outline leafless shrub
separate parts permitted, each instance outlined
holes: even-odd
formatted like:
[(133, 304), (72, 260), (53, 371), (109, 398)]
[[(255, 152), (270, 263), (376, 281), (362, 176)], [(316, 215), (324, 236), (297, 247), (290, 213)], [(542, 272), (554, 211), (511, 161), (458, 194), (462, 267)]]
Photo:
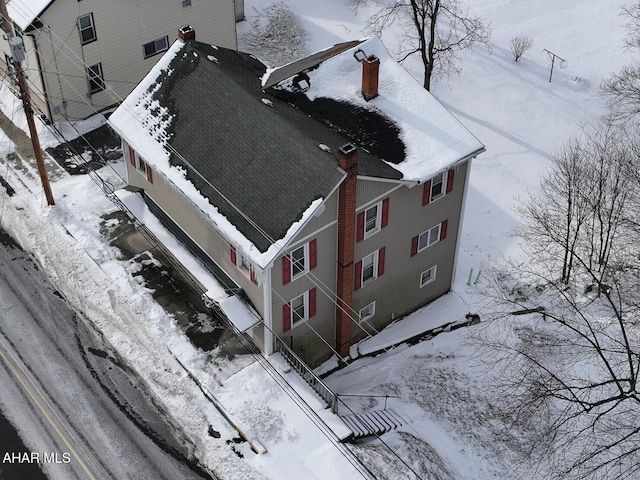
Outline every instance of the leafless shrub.
[(525, 52), (531, 48), (533, 41), (531, 37), (525, 36), (515, 36), (510, 41), (510, 49), (516, 63), (520, 59)]
[(261, 10), (256, 10), (257, 18), (252, 25), (252, 31), (241, 39), (246, 50), (258, 56), (263, 61), (272, 66), (276, 66), (284, 64), (301, 57), (307, 54), (307, 34), (295, 13), (284, 3), (276, 3)]

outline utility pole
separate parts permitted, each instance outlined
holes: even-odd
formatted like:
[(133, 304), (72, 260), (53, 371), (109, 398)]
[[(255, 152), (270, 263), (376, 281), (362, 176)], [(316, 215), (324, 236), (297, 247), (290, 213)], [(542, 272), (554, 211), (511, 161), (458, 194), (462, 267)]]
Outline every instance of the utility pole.
[(30, 133), (38, 170), (48, 205), (50, 206), (55, 204), (45, 167), (43, 155), (38, 136), (35, 124), (28, 85), (22, 69), (21, 63), (25, 57), (25, 51), (22, 38), (15, 35), (12, 22), (9, 18), (6, 6), (5, 0), (0, 0), (1, 29), (7, 34), (12, 57), (10, 61), (16, 73), (17, 81)]

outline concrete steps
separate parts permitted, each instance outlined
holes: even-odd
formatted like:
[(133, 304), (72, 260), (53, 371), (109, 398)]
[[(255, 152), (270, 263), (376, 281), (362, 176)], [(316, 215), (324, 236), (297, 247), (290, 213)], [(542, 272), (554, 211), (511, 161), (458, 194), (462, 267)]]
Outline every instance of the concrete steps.
[(399, 414), (392, 409), (388, 408), (383, 410), (375, 410), (357, 414), (341, 415), (340, 417), (347, 426), (354, 434), (349, 440), (355, 440), (372, 436), (376, 436), (397, 428), (407, 423)]

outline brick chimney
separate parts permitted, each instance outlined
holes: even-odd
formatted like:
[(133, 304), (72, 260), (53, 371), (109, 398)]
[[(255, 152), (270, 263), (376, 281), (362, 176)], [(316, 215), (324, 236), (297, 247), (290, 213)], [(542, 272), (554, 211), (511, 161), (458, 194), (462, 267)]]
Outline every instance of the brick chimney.
[(338, 164), (347, 174), (339, 189), (338, 224), (337, 304), (336, 311), (336, 349), (342, 358), (348, 357), (351, 344), (351, 313), (353, 294), (354, 257), (356, 226), (356, 202), (357, 168), (358, 158), (357, 149), (353, 144), (349, 143), (342, 146), (338, 151)]
[(376, 56), (372, 55), (362, 60), (362, 94), (365, 100), (368, 101), (378, 96), (379, 71), (380, 61)]
[(184, 42), (186, 42), (189, 40), (195, 40), (196, 37), (194, 28), (190, 25), (186, 25), (178, 29), (178, 38)]

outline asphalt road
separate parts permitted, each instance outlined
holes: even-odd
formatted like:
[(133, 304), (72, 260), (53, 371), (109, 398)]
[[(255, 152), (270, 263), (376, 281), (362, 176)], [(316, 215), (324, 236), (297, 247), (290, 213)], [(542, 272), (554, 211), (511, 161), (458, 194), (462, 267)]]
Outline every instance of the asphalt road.
[[(28, 450), (16, 442), (7, 448), (20, 450), (16, 452), (0, 451), (0, 480), (25, 480), (30, 478), (22, 455), (25, 474), (12, 477), (20, 469), (19, 456), (26, 453), (30, 462), (38, 455), (43, 472), (52, 480), (92, 479), (183, 480), (214, 478), (201, 470), (195, 462), (188, 460), (189, 448), (176, 427), (171, 425), (161, 410), (145, 392), (145, 387), (109, 346), (72, 311), (44, 275), (6, 233), (0, 230), (0, 410), (17, 429)], [(7, 462), (6, 453), (11, 454), (11, 464)]]

